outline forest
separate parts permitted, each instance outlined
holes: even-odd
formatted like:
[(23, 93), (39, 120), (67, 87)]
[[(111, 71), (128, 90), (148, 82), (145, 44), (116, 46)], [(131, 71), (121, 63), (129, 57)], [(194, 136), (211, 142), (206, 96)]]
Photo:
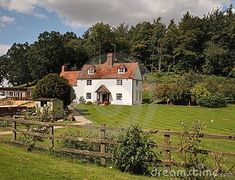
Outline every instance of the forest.
[(160, 17), (150, 21), (141, 22), (135, 25), (130, 25), (123, 23), (115, 27), (101, 22), (94, 25), (87, 29), (82, 36), (78, 37), (74, 32), (68, 32), (64, 34), (53, 31), (39, 34), (38, 39), (33, 43), (14, 43), (8, 51), (8, 52), (0, 57), (0, 82), (5, 78), (14, 86), (35, 83), (49, 73), (59, 73), (62, 65), (66, 64), (69, 69), (79, 69), (84, 64), (93, 58), (114, 50), (115, 44), (118, 57), (120, 59), (138, 60), (145, 69), (149, 72), (165, 72), (178, 74), (192, 72), (197, 74), (221, 76), (235, 78), (235, 15), (232, 10), (232, 5), (228, 10), (222, 11), (218, 9), (208, 13), (202, 17), (194, 16), (189, 12), (185, 13), (179, 23), (172, 20), (167, 24), (163, 23)]

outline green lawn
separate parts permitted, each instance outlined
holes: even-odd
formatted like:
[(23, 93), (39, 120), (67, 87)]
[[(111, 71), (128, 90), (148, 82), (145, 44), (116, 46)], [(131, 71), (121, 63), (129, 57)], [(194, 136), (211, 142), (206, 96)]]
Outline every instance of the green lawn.
[(30, 152), (25, 151), (25, 149), (5, 144), (0, 143), (0, 179), (20, 179), (24, 180), (31, 179), (43, 179), (41, 180), (50, 179), (74, 179), (83, 180), (99, 179), (97, 180), (118, 179), (124, 180), (131, 179), (149, 179), (151, 178), (140, 176), (136, 176), (124, 173), (119, 172), (118, 170), (107, 168), (99, 167), (95, 165), (91, 164), (84, 164), (77, 162), (75, 163), (71, 160), (64, 158), (55, 157), (50, 155), (46, 153), (34, 151)]
[[(112, 105), (106, 106), (84, 105), (74, 105), (80, 113), (88, 119), (95, 123), (100, 124), (106, 124), (110, 126), (123, 127), (127, 127), (131, 123), (136, 123), (140, 124), (142, 128), (149, 129), (162, 129), (181, 130), (181, 121), (188, 122), (199, 120), (203, 122), (206, 127), (203, 133), (218, 134), (222, 134), (235, 135), (235, 105), (233, 104), (225, 108), (214, 109), (208, 108), (204, 108), (196, 106), (182, 106), (162, 105), (156, 105), (121, 106), (116, 106)], [(203, 139), (204, 148), (212, 151), (219, 152), (228, 152), (235, 153), (235, 142), (227, 140), (223, 140)], [(178, 139), (175, 135), (172, 139), (172, 145), (177, 146), (179, 142), (179, 137)], [(158, 135), (152, 137), (159, 143), (163, 143), (163, 139)], [(235, 159), (231, 157), (232, 161)]]
[(140, 124), (143, 128), (180, 130), (181, 128), (181, 121), (188, 122), (199, 120), (205, 123), (206, 127), (205, 132), (208, 133), (235, 134), (235, 105), (231, 103), (228, 107), (215, 109), (209, 108), (204, 108), (196, 106), (183, 106), (161, 105), (147, 105), (125, 106), (119, 106), (111, 105), (107, 106), (85, 105), (75, 105), (79, 112), (83, 115), (88, 119), (96, 123), (101, 124), (105, 124), (113, 126), (119, 126), (126, 127), (130, 123), (136, 123)]

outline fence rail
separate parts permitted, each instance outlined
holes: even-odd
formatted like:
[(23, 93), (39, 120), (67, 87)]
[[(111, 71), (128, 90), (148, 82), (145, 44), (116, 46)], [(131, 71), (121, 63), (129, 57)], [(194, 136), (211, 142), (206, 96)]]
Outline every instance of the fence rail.
[[(47, 139), (51, 142), (46, 149), (53, 151), (57, 151), (77, 154), (94, 157), (100, 157), (100, 161), (102, 165), (106, 165), (106, 159), (111, 157), (112, 155), (107, 152), (107, 145), (114, 145), (118, 143), (118, 142), (111, 140), (107, 139), (107, 130), (115, 131), (120, 130), (124, 130), (124, 128), (109, 127), (105, 125), (97, 126), (99, 125), (74, 125), (62, 123), (54, 123), (40, 122), (32, 120), (19, 119), (5, 118), (0, 118), (0, 121), (6, 121), (13, 124), (11, 129), (12, 133), (12, 138), (13, 142), (23, 145), (25, 145), (17, 140), (17, 135), (20, 134)], [(171, 145), (172, 136), (183, 136), (182, 132), (177, 131), (163, 130), (146, 130), (147, 133), (152, 134), (156, 134), (163, 135), (164, 140), (163, 141), (162, 152), (163, 150), (163, 164), (170, 169), (172, 164), (174, 164), (177, 162), (173, 162), (171, 153), (175, 152), (179, 152), (179, 148)], [(99, 130), (100, 134), (100, 137), (94, 138), (83, 137), (61, 136), (55, 135), (54, 131), (56, 127), (62, 127), (67, 128), (71, 127), (82, 128), (86, 128)], [(100, 145), (99, 152), (83, 150), (68, 148), (61, 148), (59, 149), (55, 148), (55, 140), (61, 140), (78, 141), (83, 142), (96, 143)], [(235, 141), (235, 136), (231, 135), (211, 134), (200, 134), (199, 136), (202, 138), (214, 139), (218, 139), (231, 141)], [(24, 129), (17, 129), (17, 125), (28, 125), (26, 126), (35, 125), (49, 129), (49, 133), (42, 133), (38, 132), (28, 131)], [(206, 153), (210, 155), (218, 154), (227, 155), (225, 156), (235, 157), (235, 153), (223, 152), (214, 152), (207, 150), (200, 150), (200, 153)]]

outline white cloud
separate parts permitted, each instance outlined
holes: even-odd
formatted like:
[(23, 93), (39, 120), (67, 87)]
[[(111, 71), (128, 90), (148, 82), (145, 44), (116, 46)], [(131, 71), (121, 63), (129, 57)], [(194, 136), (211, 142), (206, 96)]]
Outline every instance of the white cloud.
[(179, 20), (186, 11), (190, 11), (194, 15), (202, 16), (208, 12), (216, 8), (220, 8), (225, 5), (228, 5), (232, 2), (229, 0), (143, 0), (78, 0), (72, 0), (68, 1), (62, 0), (40, 0), (40, 5), (46, 8), (50, 11), (56, 12), (63, 20), (66, 24), (75, 27), (90, 25), (102, 21), (113, 25), (117, 25), (123, 22), (131, 24), (135, 24), (141, 21), (147, 20), (151, 20), (158, 17), (163, 17), (163, 21), (167, 22), (171, 19)]
[(2, 28), (9, 24), (13, 23), (15, 20), (15, 18), (14, 17), (6, 16), (0, 16), (0, 28)]
[(34, 7), (37, 3), (37, 0), (1, 0), (0, 3), (0, 7), (5, 9), (12, 10), (22, 13), (29, 13), (33, 11)]
[(35, 12), (35, 7), (38, 5), (39, 1), (40, 0), (1, 0), (0, 3), (0, 8), (6, 9), (10, 11), (15, 11), (21, 13), (33, 15), (41, 19), (41, 18), (45, 18), (46, 16), (37, 12)]
[[(0, 7), (10, 10), (14, 10), (18, 12), (39, 15), (35, 11), (35, 7), (38, 6), (43, 7), (49, 11), (55, 12), (59, 15), (66, 25), (73, 27), (88, 26), (101, 21), (108, 23), (112, 25), (117, 25), (123, 22), (131, 24), (135, 24), (141, 21), (147, 20), (151, 20), (158, 17), (163, 17), (163, 21), (167, 22), (171, 19), (179, 20), (186, 11), (190, 11), (192, 14), (196, 15), (201, 16), (212, 10), (216, 8), (220, 8), (229, 5), (231, 2), (231, 0), (67, 0), (69, 1), (63, 0), (0, 0)], [(40, 14), (39, 17), (44, 17)]]
[(12, 45), (0, 44), (0, 56), (6, 53), (7, 51), (11, 46)]

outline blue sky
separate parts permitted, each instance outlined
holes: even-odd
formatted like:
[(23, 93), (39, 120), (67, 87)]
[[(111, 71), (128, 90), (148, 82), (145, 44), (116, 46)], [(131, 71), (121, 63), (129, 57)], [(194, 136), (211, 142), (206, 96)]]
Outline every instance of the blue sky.
[(73, 31), (79, 36), (90, 26), (95, 23), (103, 21), (104, 22), (115, 26), (123, 22), (130, 24), (135, 24), (138, 22), (146, 20), (151, 20), (159, 16), (163, 17), (163, 21), (166, 23), (173, 18), (179, 20), (186, 11), (189, 11), (195, 15), (201, 16), (214, 8), (221, 8), (228, 7), (230, 3), (235, 3), (235, 0), (154, 0), (105, 0), (26, 0), (0, 0), (0, 55), (6, 52), (7, 50), (14, 42), (19, 43), (29, 42), (30, 43), (36, 41), (39, 34), (45, 31), (58, 31), (62, 33), (69, 31)]
[(3, 15), (11, 17), (14, 17), (15, 21), (11, 23), (0, 29), (0, 40), (1, 44), (11, 44), (15, 42), (20, 43), (27, 42), (31, 43), (35, 41), (40, 33), (41, 33), (45, 31), (58, 31), (62, 33), (69, 31), (73, 31), (74, 32), (78, 35), (80, 35), (84, 32), (85, 28), (73, 28), (69, 26), (66, 26), (61, 19), (57, 16), (55, 12), (49, 12), (44, 9), (40, 8), (36, 8), (38, 9), (36, 10), (46, 16), (45, 17), (41, 17), (33, 16), (28, 14), (24, 14), (13, 11), (13, 12), (7, 10), (1, 9), (0, 10), (0, 16)]

